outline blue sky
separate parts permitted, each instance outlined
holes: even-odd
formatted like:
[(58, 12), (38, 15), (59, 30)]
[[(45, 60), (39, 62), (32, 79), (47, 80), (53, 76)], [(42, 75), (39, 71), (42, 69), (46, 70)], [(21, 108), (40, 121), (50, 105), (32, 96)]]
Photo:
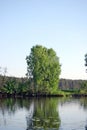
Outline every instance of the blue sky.
[(87, 73), (85, 73), (84, 58), (85, 53), (87, 53), (87, 0), (0, 0), (0, 66), (3, 67), (7, 67), (8, 71), (7, 75), (11, 76), (24, 77), (27, 71), (27, 66), (25, 58), (30, 52), (30, 50), (34, 45), (39, 44), (44, 46), (48, 48), (52, 48), (56, 51), (57, 55), (60, 59), (60, 63), (62, 64), (62, 69), (60, 78), (77, 79), (87, 79)]

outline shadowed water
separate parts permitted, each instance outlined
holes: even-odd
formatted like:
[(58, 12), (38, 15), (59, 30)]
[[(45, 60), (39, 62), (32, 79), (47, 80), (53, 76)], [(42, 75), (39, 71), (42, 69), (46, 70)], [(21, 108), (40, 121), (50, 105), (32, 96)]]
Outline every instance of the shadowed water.
[(86, 130), (87, 120), (87, 98), (74, 99), (70, 98), (34, 98), (30, 99), (0, 99), (0, 130)]

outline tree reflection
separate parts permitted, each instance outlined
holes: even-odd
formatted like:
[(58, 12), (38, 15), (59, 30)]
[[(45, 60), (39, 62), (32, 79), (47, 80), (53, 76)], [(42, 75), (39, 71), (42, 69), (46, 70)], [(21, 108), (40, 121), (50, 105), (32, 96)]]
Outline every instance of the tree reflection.
[[(40, 99), (34, 100), (33, 104), (31, 105), (29, 114), (26, 118), (27, 122), (27, 129), (25, 130), (50, 130), (48, 129), (54, 130), (52, 129), (58, 130), (60, 125), (60, 121), (59, 114), (57, 110), (58, 101), (56, 98), (55, 100), (52, 98), (43, 98), (45, 99)], [(31, 111), (32, 110), (34, 111)]]
[(0, 99), (0, 111), (2, 112), (3, 116), (7, 113), (10, 115), (11, 114), (15, 114), (16, 111), (22, 108), (26, 108), (28, 111), (30, 109), (30, 105), (32, 101), (33, 100), (28, 100), (27, 98), (26, 100), (20, 99), (8, 98), (6, 99)]
[[(63, 105), (68, 108), (67, 104), (73, 103), (73, 105), (77, 105), (76, 104), (82, 108), (83, 108), (83, 111), (87, 111), (87, 98), (36, 98), (30, 99), (32, 98), (26, 99), (14, 99), (11, 98), (7, 99), (0, 99), (0, 124), (1, 126), (8, 126), (8, 128), (9, 130), (11, 123), (14, 124), (15, 121), (16, 123), (16, 125), (23, 125), (24, 128), (26, 130), (59, 130), (60, 124), (61, 123), (58, 110), (58, 105), (62, 107)], [(24, 114), (22, 116), (18, 117), (17, 112)], [(84, 129), (87, 129), (87, 120), (85, 123)], [(17, 130), (19, 130), (19, 126), (17, 128)], [(21, 123), (20, 124), (20, 119), (21, 121), (23, 123)], [(9, 117), (13, 117), (14, 118), (11, 118)], [(79, 112), (79, 107), (78, 110)], [(9, 125), (9, 127), (8, 124), (9, 122)], [(27, 123), (27, 127), (26, 125)], [(15, 120), (16, 119), (18, 120)]]
[(87, 97), (85, 98), (80, 98), (80, 105), (85, 109), (83, 110), (87, 110)]
[[(9, 125), (8, 126), (9, 122), (13, 121), (11, 122), (15, 122), (16, 122), (16, 120), (14, 121), (14, 118), (11, 120), (11, 117), (14, 117), (15, 117), (16, 113), (21, 110), (21, 111), (24, 110), (26, 110), (24, 111), (28, 113), (29, 109), (30, 111), (30, 107), (31, 105), (33, 100), (31, 99), (22, 99), (10, 98), (2, 99), (1, 97), (0, 102), (0, 127), (2, 124), (3, 128), (5, 126), (9, 128), (11, 126)], [(19, 125), (19, 121), (18, 120), (16, 124), (17, 125)], [(16, 115), (16, 119), (18, 118)], [(15, 124), (13, 123), (9, 123), (11, 124)], [(26, 120), (25, 117), (24, 120)]]

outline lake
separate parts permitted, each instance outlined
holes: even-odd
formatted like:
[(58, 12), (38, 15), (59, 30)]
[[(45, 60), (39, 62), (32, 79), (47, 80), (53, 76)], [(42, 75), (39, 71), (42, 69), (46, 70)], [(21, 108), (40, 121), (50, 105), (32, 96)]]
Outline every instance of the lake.
[(86, 130), (87, 122), (87, 98), (53, 98), (44, 98), (39, 97), (39, 98), (21, 99), (13, 99), (9, 98), (5, 99), (0, 99), (0, 130)]

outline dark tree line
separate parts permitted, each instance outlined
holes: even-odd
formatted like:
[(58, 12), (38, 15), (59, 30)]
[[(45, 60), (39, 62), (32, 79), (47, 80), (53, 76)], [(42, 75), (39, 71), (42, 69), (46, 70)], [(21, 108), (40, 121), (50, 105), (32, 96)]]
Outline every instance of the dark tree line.
[[(10, 77), (4, 76), (6, 77), (0, 76), (0, 96), (2, 93), (4, 97), (4, 95), (7, 96), (11, 96), (9, 95), (14, 96), (32, 96), (33, 93), (34, 95), (34, 85), (33, 80), (30, 79), (30, 80), (27, 78), (22, 78)], [(67, 90), (71, 91), (84, 90), (86, 91), (87, 89), (87, 81), (85, 80), (72, 80), (64, 79), (60, 79), (59, 84), (56, 86), (59, 88), (58, 91), (60, 90), (64, 90), (69, 91)], [(3, 79), (4, 77), (4, 81)]]

